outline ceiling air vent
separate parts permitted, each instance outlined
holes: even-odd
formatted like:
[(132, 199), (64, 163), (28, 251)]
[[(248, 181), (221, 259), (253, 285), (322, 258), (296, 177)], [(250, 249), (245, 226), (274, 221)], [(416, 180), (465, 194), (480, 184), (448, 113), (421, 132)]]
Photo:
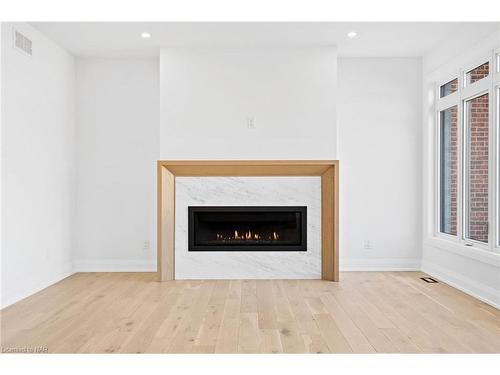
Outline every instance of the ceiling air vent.
[(27, 55), (32, 56), (32, 41), (24, 35), (18, 31), (14, 29), (14, 48), (15, 48)]

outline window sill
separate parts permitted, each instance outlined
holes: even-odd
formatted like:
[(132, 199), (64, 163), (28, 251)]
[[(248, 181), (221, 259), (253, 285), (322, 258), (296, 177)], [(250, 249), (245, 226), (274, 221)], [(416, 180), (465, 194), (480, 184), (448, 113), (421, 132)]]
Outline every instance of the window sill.
[(500, 267), (500, 253), (480, 248), (473, 246), (466, 246), (462, 243), (459, 243), (452, 241), (436, 237), (430, 237), (424, 240), (424, 246), (428, 246), (437, 248), (443, 250), (484, 263), (498, 267)]

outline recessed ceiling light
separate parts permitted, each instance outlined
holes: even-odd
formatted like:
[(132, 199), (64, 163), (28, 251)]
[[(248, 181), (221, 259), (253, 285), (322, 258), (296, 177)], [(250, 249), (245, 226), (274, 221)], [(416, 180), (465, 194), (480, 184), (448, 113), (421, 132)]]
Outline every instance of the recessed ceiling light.
[(347, 35), (349, 38), (353, 38), (357, 36), (357, 33), (354, 31), (350, 31), (352, 32), (348, 32)]
[(142, 32), (141, 35), (142, 38), (147, 39), (151, 38), (151, 34), (147, 32)]

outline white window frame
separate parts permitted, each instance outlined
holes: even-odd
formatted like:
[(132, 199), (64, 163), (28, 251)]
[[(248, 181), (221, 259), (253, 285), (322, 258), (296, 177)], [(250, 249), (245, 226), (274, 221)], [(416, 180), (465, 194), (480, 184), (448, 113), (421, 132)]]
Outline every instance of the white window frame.
[(496, 78), (498, 78), (498, 76), (500, 73), (500, 48), (496, 50), (495, 51), (495, 58), (494, 56), (495, 66), (496, 64), (494, 71)]
[[(435, 107), (434, 124), (436, 124), (434, 131), (434, 168), (435, 172), (434, 181), (435, 190), (434, 195), (434, 237), (444, 239), (466, 246), (500, 253), (500, 234), (498, 228), (498, 223), (500, 212), (500, 173), (496, 172), (500, 163), (500, 143), (498, 139), (500, 134), (500, 80), (499, 63), (500, 49), (494, 51), (490, 50), (477, 56), (452, 74), (445, 75), (435, 82)], [(465, 143), (467, 134), (465, 106), (466, 102), (488, 93), (489, 103), (489, 156), (488, 165), (489, 185), (488, 192), (489, 196), (488, 209), (488, 243), (465, 238), (466, 193), (466, 147)], [(457, 236), (440, 232), (440, 130), (441, 126), (440, 112), (457, 105), (458, 149), (457, 215)], [(489, 75), (485, 78), (466, 86), (466, 73), (487, 62), (489, 63)], [(440, 87), (456, 78), (458, 78), (458, 87), (457, 91), (442, 98), (440, 96)]]
[[(491, 177), (492, 169), (492, 148), (491, 129), (492, 125), (491, 116), (491, 93), (487, 90), (483, 90), (475, 93), (471, 96), (462, 99), (462, 112), (461, 116), (462, 128), (461, 132), (463, 141), (461, 145), (462, 146), (461, 159), (462, 157), (461, 172), (462, 176), (461, 181), (461, 188), (463, 192), (461, 196), (462, 206), (461, 219), (462, 217), (462, 237), (465, 244), (469, 246), (474, 246), (488, 249), (492, 239), (492, 217), (491, 213), (492, 205), (492, 181)], [(483, 242), (468, 238), (466, 238), (467, 228), (467, 217), (466, 208), (468, 207), (467, 202), (467, 196), (466, 192), (467, 188), (467, 180), (466, 182), (467, 171), (468, 149), (466, 142), (468, 138), (468, 129), (466, 107), (466, 103), (487, 94), (488, 94), (489, 103), (488, 126), (488, 132), (489, 136), (488, 143), (488, 153), (489, 157), (488, 164), (488, 243)]]
[(492, 222), (493, 230), (495, 234), (493, 248), (495, 252), (500, 253), (500, 171), (500, 121), (500, 47), (493, 52), (493, 60), (495, 64), (492, 76), (492, 101), (491, 99), (492, 107), (490, 113), (493, 112), (492, 116), (493, 126), (492, 125), (493, 136), (495, 141), (493, 145), (494, 149), (494, 157), (493, 180), (496, 188), (493, 205), (495, 214)]
[[(462, 238), (461, 207), (462, 203), (460, 197), (462, 196), (461, 179), (462, 177), (460, 171), (461, 166), (462, 142), (462, 135), (460, 121), (461, 106), (460, 101), (460, 95), (463, 85), (463, 75), (461, 71), (457, 71), (443, 76), (435, 86), (435, 109), (434, 124), (436, 124), (434, 131), (434, 137), (435, 141), (434, 152), (435, 157), (434, 164), (435, 175), (434, 178), (436, 190), (435, 191), (434, 230), (434, 236), (439, 238), (458, 243), (463, 242), (459, 240)], [(457, 106), (457, 136), (458, 150), (457, 171), (458, 175), (457, 184), (457, 236), (440, 232), (440, 210), (441, 206), (440, 195), (440, 142), (441, 144), (440, 133), (441, 122), (440, 115), (441, 111), (454, 107)], [(457, 91), (442, 98), (440, 96), (440, 89), (442, 85), (455, 79), (458, 79)]]

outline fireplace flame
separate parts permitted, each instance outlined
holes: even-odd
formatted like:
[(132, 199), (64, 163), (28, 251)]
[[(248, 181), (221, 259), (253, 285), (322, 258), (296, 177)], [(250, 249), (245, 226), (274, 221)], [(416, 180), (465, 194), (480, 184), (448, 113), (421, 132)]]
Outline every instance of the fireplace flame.
[[(264, 239), (260, 233), (253, 232), (249, 230), (241, 232), (242, 231), (238, 232), (238, 230), (234, 230), (232, 234), (228, 235), (221, 234), (216, 232), (216, 239), (220, 241), (230, 241), (234, 240), (243, 241), (258, 241)], [(271, 235), (268, 235), (266, 239), (272, 241), (279, 240), (280, 236), (277, 232), (273, 231)]]

